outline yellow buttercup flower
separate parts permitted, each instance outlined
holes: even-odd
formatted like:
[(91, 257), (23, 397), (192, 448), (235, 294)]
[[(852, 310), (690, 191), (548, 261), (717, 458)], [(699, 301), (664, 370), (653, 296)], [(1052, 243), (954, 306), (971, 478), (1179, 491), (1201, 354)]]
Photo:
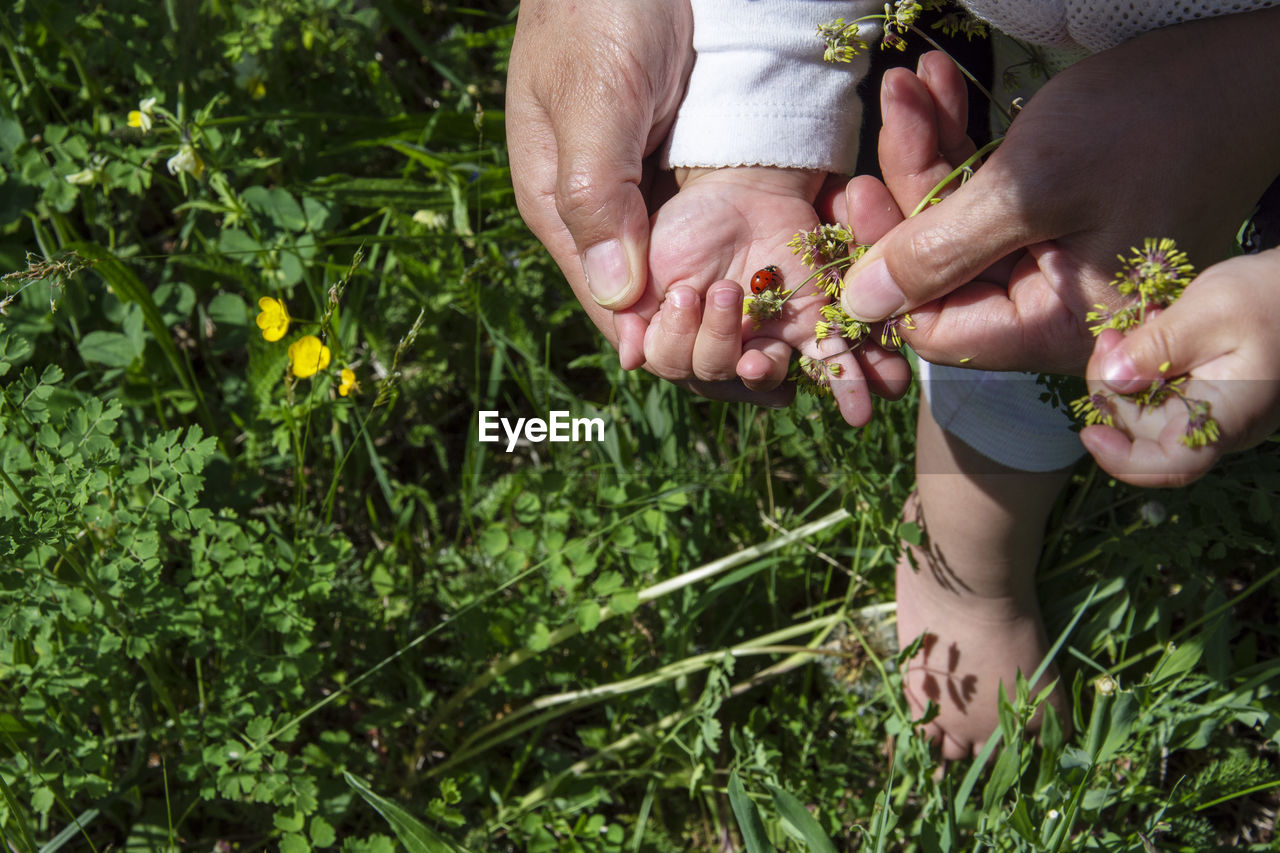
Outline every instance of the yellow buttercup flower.
[(269, 297), (263, 297), (258, 302), (261, 312), (256, 319), (257, 325), (260, 329), (265, 340), (272, 342), (279, 341), (287, 333), (291, 319), (286, 307), (282, 301)]
[(140, 129), (144, 134), (149, 132), (153, 125), (152, 113), (157, 99), (153, 97), (142, 100), (139, 104), (139, 109), (128, 112), (127, 122), (129, 127)]
[(359, 388), (359, 384), (356, 379), (354, 371), (348, 368), (343, 368), (340, 373), (340, 383), (338, 389), (339, 395), (345, 397), (354, 392), (358, 392)]
[(299, 378), (308, 378), (325, 369), (329, 365), (331, 357), (330, 349), (321, 342), (319, 338), (313, 335), (306, 335), (296, 341), (289, 347), (288, 353), (292, 373)]

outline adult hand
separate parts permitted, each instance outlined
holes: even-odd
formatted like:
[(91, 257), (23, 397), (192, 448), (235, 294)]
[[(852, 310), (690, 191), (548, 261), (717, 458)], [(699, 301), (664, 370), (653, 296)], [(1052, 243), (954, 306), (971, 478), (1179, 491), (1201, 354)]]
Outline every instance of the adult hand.
[(849, 312), (871, 322), (910, 309), (917, 328), (905, 335), (919, 354), (932, 361), (980, 367), (1081, 373), (1094, 342), (1082, 319), (1093, 303), (1114, 303), (1115, 255), (1149, 237), (1174, 237), (1201, 267), (1225, 255), (1236, 229), (1280, 168), (1280, 63), (1274, 62), (1274, 45), (1280, 42), (1280, 9), (1192, 22), (1153, 32), (1075, 64), (1047, 83), (1015, 120), (1006, 139), (972, 179), (943, 202), (902, 223), (877, 244), (850, 273), (843, 303)]
[(591, 318), (616, 347), (611, 311), (633, 305), (646, 286), (650, 195), (656, 169), (646, 161), (666, 135), (673, 121), (692, 63), (692, 16), (688, 0), (592, 0), (571, 4), (547, 0), (526, 0), (520, 7), (507, 84), (507, 126), (512, 178), (521, 215), (551, 253)]

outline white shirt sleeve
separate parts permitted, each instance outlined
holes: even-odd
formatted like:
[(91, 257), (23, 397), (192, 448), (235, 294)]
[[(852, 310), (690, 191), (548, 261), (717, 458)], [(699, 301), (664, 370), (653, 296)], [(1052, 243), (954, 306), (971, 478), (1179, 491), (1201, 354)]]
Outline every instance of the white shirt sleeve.
[(866, 73), (881, 30), (878, 21), (860, 24), (860, 37), (870, 47), (850, 63), (833, 64), (823, 61), (824, 43), (817, 33), (817, 25), (843, 17), (846, 22), (884, 10), (881, 0), (691, 0), (694, 20), (693, 44), (696, 55), (688, 86), (663, 153), (663, 166), (714, 167), (760, 165), (811, 169), (847, 174), (853, 171), (863, 107), (855, 89)]
[(1063, 47), (1080, 47), (1096, 52), (1116, 46), (1140, 34), (1191, 20), (1269, 8), (1280, 4), (1280, 0), (1181, 0), (1177, 3), (1166, 0), (964, 0), (964, 4), (976, 15), (1014, 38), (1036, 44)]

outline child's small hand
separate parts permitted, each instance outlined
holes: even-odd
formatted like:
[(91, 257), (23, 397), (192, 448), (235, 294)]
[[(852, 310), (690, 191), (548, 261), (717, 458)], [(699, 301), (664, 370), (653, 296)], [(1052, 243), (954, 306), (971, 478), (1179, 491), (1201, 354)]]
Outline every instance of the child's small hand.
[[(895, 398), (905, 392), (911, 378), (903, 359), (870, 346), (857, 354), (848, 351), (848, 344), (835, 338), (817, 342), (814, 331), (819, 309), (830, 300), (812, 285), (800, 287), (810, 274), (786, 246), (796, 232), (819, 224), (814, 204), (825, 178), (821, 173), (762, 167), (692, 170), (680, 174), (681, 188), (653, 217), (649, 258), (652, 279), (647, 294), (628, 312), (619, 312), (615, 321), (621, 338), (633, 340), (642, 333), (643, 360), (654, 373), (674, 381), (694, 377), (706, 381), (741, 378), (749, 388), (766, 389), (777, 386), (785, 377), (792, 348), (840, 366), (835, 398), (843, 417), (853, 425), (865, 424), (871, 415), (870, 392)], [(745, 286), (756, 271), (770, 265), (779, 266), (784, 288), (797, 290), (779, 318), (759, 325), (741, 313)]]
[(1156, 408), (1139, 413), (1134, 403), (1113, 396), (1115, 427), (1096, 425), (1085, 428), (1080, 438), (1099, 465), (1111, 475), (1135, 485), (1162, 487), (1185, 485), (1206, 473), (1223, 454), (1257, 445), (1280, 426), (1280, 248), (1228, 260), (1205, 269), (1173, 305), (1126, 336), (1109, 329), (1098, 338), (1086, 372), (1091, 393), (1140, 391), (1160, 376), (1191, 375), (1184, 387), (1187, 397), (1207, 401), (1221, 434), (1216, 442), (1193, 448), (1180, 441), (1188, 427), (1188, 407), (1175, 397)]

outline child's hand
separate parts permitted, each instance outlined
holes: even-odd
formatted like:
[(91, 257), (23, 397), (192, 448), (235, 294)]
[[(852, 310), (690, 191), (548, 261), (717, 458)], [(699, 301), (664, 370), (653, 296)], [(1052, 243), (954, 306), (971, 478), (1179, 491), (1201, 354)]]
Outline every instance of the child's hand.
[(1173, 305), (1126, 336), (1108, 329), (1097, 340), (1087, 371), (1090, 392), (1130, 393), (1144, 389), (1159, 376), (1191, 375), (1184, 387), (1187, 397), (1207, 401), (1221, 434), (1217, 441), (1194, 449), (1179, 441), (1188, 428), (1188, 407), (1175, 397), (1156, 408), (1139, 413), (1133, 403), (1113, 396), (1115, 427), (1089, 425), (1080, 438), (1099, 465), (1111, 475), (1135, 485), (1163, 487), (1185, 485), (1206, 473), (1223, 454), (1259, 444), (1280, 426), (1280, 248), (1258, 254), (1233, 258), (1210, 267), (1196, 278)]
[[(721, 380), (741, 377), (751, 389), (775, 388), (785, 377), (792, 348), (840, 367), (832, 388), (843, 418), (852, 425), (863, 425), (871, 416), (870, 392), (890, 397), (902, 396), (909, 384), (910, 373), (904, 359), (871, 346), (854, 355), (842, 339), (816, 340), (814, 330), (819, 308), (830, 300), (812, 285), (800, 286), (810, 275), (786, 246), (796, 232), (819, 224), (814, 204), (825, 178), (821, 173), (761, 167), (686, 171), (678, 175), (682, 188), (653, 216), (649, 255), (651, 280), (648, 292), (629, 312), (619, 312), (615, 322), (622, 340), (641, 340), (644, 360), (652, 372), (669, 379)], [(780, 267), (783, 288), (798, 290), (786, 303), (782, 316), (758, 326), (741, 312), (745, 286), (756, 271), (770, 265)], [(850, 222), (856, 233), (864, 223)]]

